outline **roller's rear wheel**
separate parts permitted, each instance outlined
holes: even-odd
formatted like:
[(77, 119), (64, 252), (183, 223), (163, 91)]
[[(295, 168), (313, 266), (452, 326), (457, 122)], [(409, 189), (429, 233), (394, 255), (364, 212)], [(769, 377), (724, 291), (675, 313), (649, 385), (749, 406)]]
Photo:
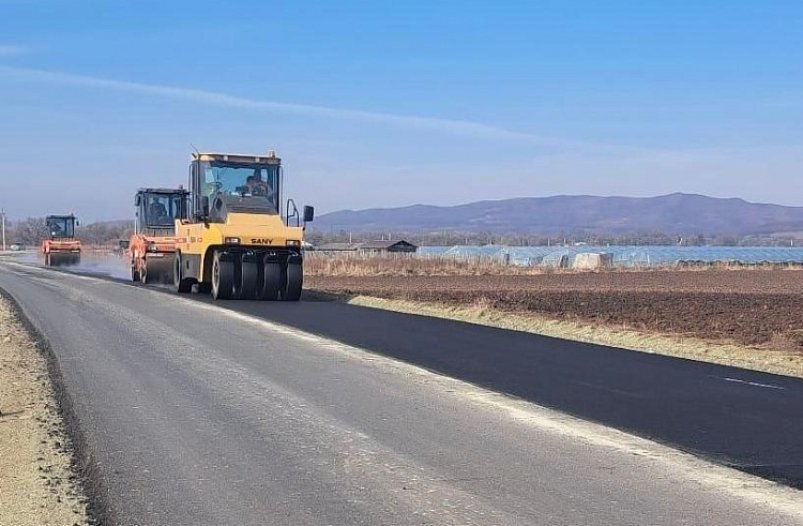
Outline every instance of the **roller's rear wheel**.
[(132, 265), (131, 272), (131, 277), (133, 282), (140, 282), (140, 274), (136, 267)]
[(141, 283), (146, 285), (150, 283), (149, 279), (147, 259), (146, 259), (141, 268), (140, 273), (140, 279)]
[(235, 295), (235, 273), (234, 262), (229, 259), (224, 257), (220, 252), (215, 251), (212, 264), (212, 295), (214, 299), (221, 300), (232, 299)]

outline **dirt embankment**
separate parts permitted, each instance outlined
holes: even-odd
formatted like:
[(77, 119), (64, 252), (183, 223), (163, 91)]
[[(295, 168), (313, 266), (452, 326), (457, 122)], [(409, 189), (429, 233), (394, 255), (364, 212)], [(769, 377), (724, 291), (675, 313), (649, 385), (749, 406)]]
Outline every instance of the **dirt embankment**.
[(6, 526), (87, 525), (86, 499), (82, 493), (77, 477), (72, 468), (72, 450), (57, 409), (45, 359), (25, 329), (16, 318), (8, 300), (0, 297), (0, 524)]
[[(601, 336), (604, 330), (630, 331), (634, 334), (661, 335), (675, 340), (696, 341), (741, 347), (746, 355), (734, 364), (787, 374), (803, 375), (803, 270), (729, 270), (568, 273), (522, 276), (418, 276), (354, 277), (310, 276), (306, 285), (317, 290), (350, 297), (361, 296), (439, 306), (443, 309), (468, 309), (475, 313), (464, 312), (460, 315), (470, 321), (489, 321), (493, 314), (517, 317), (517, 325), (526, 329), (524, 318), (538, 319), (531, 327), (544, 327), (544, 319), (564, 324), (562, 329), (553, 323), (551, 335), (577, 339), (579, 326), (589, 341), (633, 347), (626, 342)], [(696, 353), (690, 349), (680, 355), (709, 360), (710, 349)], [(658, 352), (675, 353), (667, 345)], [(778, 365), (766, 366), (767, 359)]]

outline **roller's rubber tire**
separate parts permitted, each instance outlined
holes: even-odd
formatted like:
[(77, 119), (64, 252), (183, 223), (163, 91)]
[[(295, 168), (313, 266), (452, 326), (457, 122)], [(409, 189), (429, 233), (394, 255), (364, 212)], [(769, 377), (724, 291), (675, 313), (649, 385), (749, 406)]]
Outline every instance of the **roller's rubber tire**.
[(211, 293), (212, 288), (211, 283), (205, 282), (200, 282), (202, 283), (197, 283), (197, 289), (198, 293), (203, 294), (207, 294)]
[(212, 295), (215, 300), (222, 300), (233, 299), (236, 293), (235, 288), (235, 276), (234, 261), (221, 258), (221, 253), (216, 251), (213, 256), (212, 269)]
[(174, 288), (178, 293), (188, 293), (192, 291), (193, 280), (188, 278), (184, 279), (182, 275), (182, 262), (180, 253), (176, 252), (174, 260), (174, 274), (173, 278)]
[(286, 276), (286, 284), (282, 294), (282, 299), (285, 301), (299, 301), (301, 297), (303, 284), (303, 269), (301, 264), (295, 263), (291, 263), (287, 265)]
[(240, 298), (249, 300), (256, 299), (262, 294), (262, 288), (259, 283), (260, 273), (259, 263), (244, 256), (241, 262), (240, 289)]
[(275, 301), (280, 299), (280, 292), (284, 289), (286, 281), (284, 266), (279, 261), (270, 261), (266, 259), (263, 268), (263, 286), (261, 298), (267, 301)]
[(131, 276), (132, 282), (140, 282), (140, 274), (138, 270), (132, 264), (131, 272)]

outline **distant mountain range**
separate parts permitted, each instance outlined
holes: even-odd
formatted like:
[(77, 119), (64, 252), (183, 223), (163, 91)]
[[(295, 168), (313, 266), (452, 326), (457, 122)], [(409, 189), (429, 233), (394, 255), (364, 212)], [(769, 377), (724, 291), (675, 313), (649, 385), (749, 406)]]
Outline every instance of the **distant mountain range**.
[(578, 232), (613, 234), (643, 232), (660, 232), (668, 234), (764, 235), (787, 232), (803, 232), (803, 207), (753, 203), (737, 198), (716, 198), (700, 195), (675, 193), (668, 195), (647, 198), (627, 197), (561, 196), (483, 201), (454, 206), (416, 205), (398, 208), (379, 208), (354, 211), (346, 210), (324, 214), (315, 219), (314, 228), (319, 231), (342, 230), (357, 232), (432, 232), (445, 231), (550, 234)]

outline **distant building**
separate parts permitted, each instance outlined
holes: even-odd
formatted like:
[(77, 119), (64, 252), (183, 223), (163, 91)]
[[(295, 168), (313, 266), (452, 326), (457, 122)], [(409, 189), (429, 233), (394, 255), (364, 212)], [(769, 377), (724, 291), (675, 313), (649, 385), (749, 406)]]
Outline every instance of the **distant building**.
[(358, 251), (361, 253), (380, 253), (384, 252), (393, 253), (413, 253), (417, 251), (417, 246), (403, 240), (394, 241), (388, 240), (381, 240), (377, 241), (371, 241), (360, 244)]
[(331, 243), (325, 243), (315, 247), (315, 251), (334, 253), (353, 253), (366, 254), (389, 253), (413, 253), (417, 251), (417, 246), (403, 240), (398, 240), (394, 241), (386, 240), (373, 241), (358, 243), (337, 242)]

